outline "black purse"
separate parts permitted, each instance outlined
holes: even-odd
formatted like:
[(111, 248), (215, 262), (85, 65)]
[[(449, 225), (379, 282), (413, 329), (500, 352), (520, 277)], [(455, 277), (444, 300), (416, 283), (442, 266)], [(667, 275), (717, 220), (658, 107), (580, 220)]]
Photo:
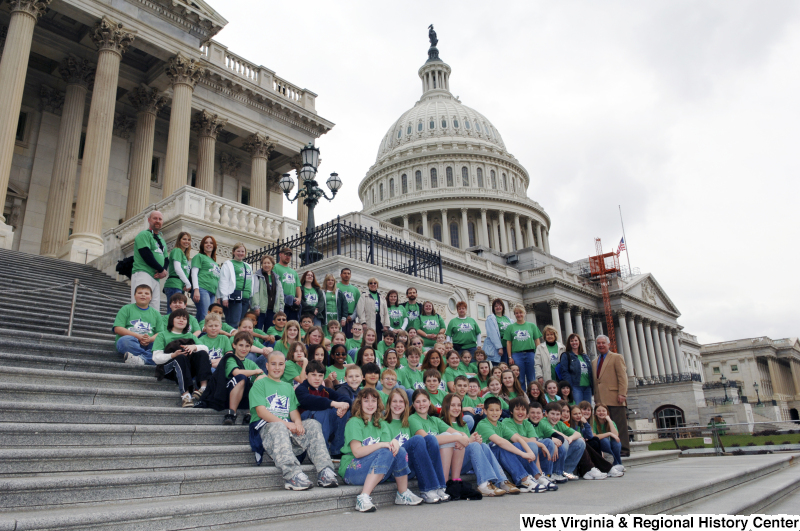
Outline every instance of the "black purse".
[[(234, 301), (240, 301), (243, 299), (243, 295), (242, 290), (235, 290), (229, 295), (229, 300)], [(244, 285), (246, 286), (247, 279), (251, 275), (248, 269), (247, 264), (244, 264)]]

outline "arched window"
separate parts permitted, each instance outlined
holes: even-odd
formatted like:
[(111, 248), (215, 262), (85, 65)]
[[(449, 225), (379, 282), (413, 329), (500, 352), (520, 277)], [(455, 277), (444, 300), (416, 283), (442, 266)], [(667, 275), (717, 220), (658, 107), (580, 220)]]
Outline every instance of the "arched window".
[(431, 168), (430, 172), (431, 182), (431, 188), (436, 188), (438, 187), (438, 183), (437, 172), (435, 168)]
[(457, 119), (458, 118), (454, 118), (453, 120), (453, 124), (454, 128), (459, 128), (459, 123)]
[(379, 197), (380, 201), (383, 201), (384, 199), (384, 187), (383, 183), (380, 183), (379, 186)]
[[(685, 416), (683, 410), (673, 405), (666, 405), (657, 409), (654, 414), (655, 415), (658, 429), (667, 428), (679, 428), (685, 426)], [(659, 437), (668, 437), (668, 434), (659, 434)]]
[(432, 119), (431, 118), (429, 125), (429, 129), (434, 129), (435, 127), (435, 121)]
[(454, 185), (453, 171), (451, 167), (448, 166), (446, 169), (446, 178), (447, 186), (449, 187), (453, 187)]
[(402, 194), (407, 194), (408, 192), (408, 181), (407, 176), (408, 175), (404, 174), (401, 177), (401, 184)]
[(474, 247), (476, 244), (475, 225), (471, 220), (468, 224), (469, 247)]
[(462, 167), (462, 185), (465, 187), (469, 187), (470, 184), (469, 179), (469, 172), (467, 167)]
[(497, 246), (493, 244), (493, 234), (491, 226), (491, 224), (487, 222), (487, 226), (486, 227), (487, 231), (487, 235), (489, 239), (489, 240), (488, 244), (490, 248), (495, 249), (496, 249)]
[(447, 128), (447, 122), (446, 118), (442, 118), (441, 123), (442, 128), (445, 129)]
[(477, 183), (479, 188), (483, 188), (484, 186), (483, 172), (482, 168), (477, 168), (476, 172), (477, 174)]
[(449, 226), (450, 236), (450, 243), (453, 247), (460, 248), (459, 241), (459, 228), (457, 223), (451, 222)]
[(442, 228), (440, 224), (437, 223), (433, 225), (433, 238), (440, 242), (442, 241)]
[(423, 187), (422, 180), (422, 176), (421, 171), (417, 170), (415, 174), (415, 183), (416, 191), (421, 191)]
[(504, 173), (502, 175), (502, 183), (503, 189), (504, 191), (508, 191), (507, 175)]
[(497, 189), (497, 183), (496, 174), (494, 170), (491, 170), (490, 173), (491, 185), (492, 189)]
[(497, 241), (497, 249), (501, 252), (505, 252), (505, 251), (502, 247), (502, 241), (501, 232), (503, 228), (499, 225), (498, 224), (498, 229), (497, 238), (496, 243)]
[(516, 235), (515, 228), (512, 227), (510, 230), (511, 234), (511, 245), (510, 245), (514, 251), (517, 251), (516, 239)]
[(416, 233), (420, 235), (424, 234), (423, 233), (423, 229), (422, 225), (418, 225), (416, 228)]
[(422, 132), (423, 130), (423, 123), (419, 121), (417, 129), (418, 132)]
[(412, 132), (412, 126), (409, 124), (407, 128), (407, 135), (410, 135)]
[(398, 139), (400, 139), (402, 135), (402, 129), (398, 129), (398, 136), (397, 134)]
[(389, 181), (389, 195), (390, 197), (394, 197), (395, 193), (395, 182), (393, 177)]
[(514, 193), (515, 193), (515, 184), (516, 178), (512, 176), (512, 178), (510, 182), (511, 188), (511, 192)]
[(475, 124), (476, 129), (480, 134), (481, 130), (480, 125), (478, 121), (476, 121)]
[(470, 123), (468, 119), (466, 119), (464, 120), (465, 126), (465, 127), (468, 131), (471, 128)]
[(370, 204), (375, 204), (375, 191), (373, 187), (372, 192), (372, 203)]

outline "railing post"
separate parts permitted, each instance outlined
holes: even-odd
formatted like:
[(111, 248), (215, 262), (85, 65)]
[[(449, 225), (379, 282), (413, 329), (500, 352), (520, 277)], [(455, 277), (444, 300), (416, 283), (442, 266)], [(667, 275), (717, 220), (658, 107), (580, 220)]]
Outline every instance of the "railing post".
[(373, 266), (375, 263), (374, 237), (373, 229), (374, 228), (370, 227), (370, 234), (369, 238), (370, 246), (370, 262)]
[(340, 218), (341, 217), (337, 216), (336, 225), (336, 248), (337, 256), (342, 254), (341, 253), (341, 225)]
[(441, 251), (440, 249), (438, 255), (439, 261), (438, 265), (439, 273), (439, 280), (440, 284), (443, 284), (443, 275), (442, 264)]
[(413, 254), (412, 267), (414, 276), (417, 277), (418, 275), (417, 268), (418, 270), (417, 263), (417, 251), (416, 242), (414, 242), (413, 245)]
[(70, 337), (72, 332), (74, 317), (77, 295), (77, 291), (79, 283), (79, 279), (75, 278), (73, 285), (73, 292), (68, 327), (67, 336)]

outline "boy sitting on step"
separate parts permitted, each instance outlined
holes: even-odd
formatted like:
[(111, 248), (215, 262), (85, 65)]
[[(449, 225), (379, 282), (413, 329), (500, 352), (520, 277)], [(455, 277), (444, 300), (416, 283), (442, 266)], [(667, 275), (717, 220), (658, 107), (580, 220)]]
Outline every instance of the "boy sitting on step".
[(155, 365), (152, 358), (152, 349), (157, 333), (160, 317), (158, 311), (149, 306), (152, 293), (150, 286), (143, 284), (136, 287), (134, 294), (136, 303), (123, 306), (118, 312), (114, 322), (113, 330), (116, 335), (116, 348), (119, 353), (124, 355), (125, 363), (136, 365)]
[(206, 333), (197, 339), (197, 343), (205, 345), (209, 348), (209, 358), (212, 368), (212, 372), (214, 372), (223, 356), (228, 352), (233, 350), (231, 339), (221, 333), (222, 317), (215, 313), (208, 313), (205, 320), (204, 329)]
[[(248, 331), (238, 331), (233, 339), (234, 356), (226, 356), (225, 369), (227, 383), (226, 387), (229, 398), (229, 406), (222, 425), (234, 425), (237, 417), (236, 413), (237, 409), (249, 409), (249, 393), (254, 383), (264, 372), (252, 361), (247, 358), (253, 343), (253, 336)], [(248, 412), (243, 418), (242, 425), (249, 425), (252, 416)]]
[(329, 452), (332, 456), (341, 455), (341, 449), (344, 444), (344, 434), (345, 426), (350, 417), (350, 401), (346, 395), (341, 395), (332, 389), (324, 385), (324, 381), (326, 370), (321, 362), (314, 360), (309, 362), (306, 368), (306, 375), (307, 379), (295, 388), (295, 392), (298, 402), (298, 408), (302, 420), (314, 419), (320, 422), (322, 429), (323, 436), (328, 444)]
[[(169, 306), (171, 311), (174, 311), (178, 309), (186, 309), (188, 298), (182, 293), (174, 293), (169, 300)], [(195, 337), (200, 335), (202, 328), (195, 317), (189, 313), (190, 331)], [(167, 327), (169, 314), (160, 316), (159, 325), (157, 328), (157, 332), (162, 332), (167, 330)]]
[[(215, 313), (221, 316), (222, 322), (222, 327), (219, 333), (230, 338), (236, 333), (236, 329), (229, 325), (225, 322), (224, 311), (222, 305), (218, 303), (213, 303), (209, 305), (208, 310), (206, 317), (211, 313)], [(205, 320), (199, 322), (200, 327), (205, 332), (204, 328)]]

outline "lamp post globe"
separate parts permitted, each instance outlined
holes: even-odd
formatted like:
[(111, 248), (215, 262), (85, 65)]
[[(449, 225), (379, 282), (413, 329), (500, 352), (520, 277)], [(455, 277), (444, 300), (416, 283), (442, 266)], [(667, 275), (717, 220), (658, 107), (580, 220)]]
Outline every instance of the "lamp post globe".
[(343, 184), (337, 173), (333, 172), (330, 176), (326, 182), (326, 184), (333, 194), (336, 194)]
[(284, 193), (288, 196), (289, 192), (294, 188), (294, 182), (289, 173), (284, 173), (279, 182), (279, 186)]

